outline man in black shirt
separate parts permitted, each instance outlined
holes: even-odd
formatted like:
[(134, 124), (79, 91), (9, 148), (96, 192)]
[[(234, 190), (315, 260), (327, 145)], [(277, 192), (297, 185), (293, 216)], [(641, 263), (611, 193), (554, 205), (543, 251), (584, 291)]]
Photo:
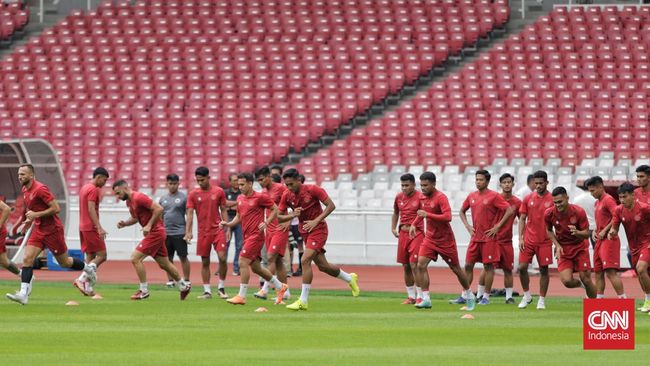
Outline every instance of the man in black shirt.
[[(237, 213), (237, 198), (241, 193), (238, 186), (238, 174), (233, 174), (229, 175), (230, 187), (231, 188), (225, 189), (227, 213), (228, 213), (229, 221), (233, 220)], [(231, 228), (232, 236), (235, 241), (235, 255), (233, 263), (233, 275), (239, 276), (239, 256), (243, 243), (243, 239), (241, 225), (236, 226)]]

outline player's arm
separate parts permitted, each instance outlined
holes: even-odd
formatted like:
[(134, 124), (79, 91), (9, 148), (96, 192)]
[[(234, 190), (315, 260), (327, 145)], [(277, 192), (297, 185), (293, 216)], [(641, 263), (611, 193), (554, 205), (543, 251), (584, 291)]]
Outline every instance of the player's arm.
[(184, 240), (188, 242), (192, 241), (193, 233), (192, 235), (193, 224), (194, 208), (190, 207), (186, 207), (186, 226)]
[(236, 200), (234, 201), (226, 200), (226, 201), (225, 205), (227, 209), (229, 209), (236, 210), (237, 206), (237, 202)]
[(241, 220), (239, 212), (237, 212), (236, 216), (230, 221), (229, 222), (224, 220), (220, 222), (220, 226), (228, 228), (231, 228), (236, 226), (240, 224), (241, 222)]
[(620, 227), (620, 218), (618, 212), (618, 210), (615, 210), (612, 220), (610, 224), (610, 229), (607, 235), (608, 239), (612, 240), (613, 239), (618, 236), (618, 232)]
[(474, 230), (473, 226), (469, 224), (466, 214), (466, 212), (469, 208), (469, 206), (462, 205), (464, 206), (462, 208), (461, 206), (460, 214), (460, 218), (463, 224), (468, 231), (470, 235), (470, 236), (474, 236), (475, 231)]
[(138, 222), (136, 218), (135, 217), (131, 217), (125, 221), (124, 220), (120, 220), (117, 224), (118, 229), (120, 229), (124, 227), (131, 226), (137, 223)]
[(99, 221), (99, 218), (96, 211), (96, 205), (95, 201), (90, 201), (89, 199), (88, 204), (89, 216), (91, 220), (91, 221), (95, 226), (100, 237), (105, 237), (107, 233), (106, 232), (101, 225)]
[(164, 210), (162, 206), (155, 202), (153, 200), (150, 208), (152, 211), (152, 216), (147, 224), (143, 227), (142, 231), (145, 236), (149, 234), (149, 233), (153, 227), (153, 226), (162, 216)]
[(525, 228), (527, 220), (527, 214), (525, 213), (521, 213), (519, 219), (518, 227), (519, 243), (519, 249), (522, 250), (524, 249), (525, 243), (524, 237), (525, 233)]
[(395, 237), (399, 237), (399, 233), (397, 225), (398, 225), (399, 215), (399, 209), (395, 206), (394, 209), (391, 219), (391, 230), (393, 234)]
[(290, 227), (290, 222), (295, 218), (299, 216), (302, 208), (295, 208), (291, 207), (293, 212), (287, 213), (289, 206), (286, 197), (286, 192), (284, 192), (280, 200), (278, 207), (280, 212), (278, 215), (278, 222), (283, 223), (287, 222)]
[(504, 215), (500, 221), (492, 228), (486, 231), (486, 235), (489, 237), (495, 237), (511, 216), (514, 215), (514, 210), (509, 205)]
[(556, 236), (553, 230), (552, 225), (547, 224), (547, 228), (546, 229), (547, 235), (550, 239), (555, 247), (555, 254), (556, 258), (560, 258), (560, 257), (563, 253), (563, 249)]
[(271, 209), (271, 213), (267, 218), (264, 223), (266, 227), (267, 226), (271, 224), (278, 216), (279, 213), (278, 208), (276, 204), (273, 204), (272, 208)]
[(2, 201), (0, 201), (0, 227), (4, 227), (6, 223), (7, 222), (11, 212), (11, 208), (7, 204)]
[(38, 218), (52, 216), (58, 214), (60, 211), (60, 207), (56, 199), (52, 199), (48, 204), (48, 208), (42, 211), (36, 212), (30, 210), (25, 213), (25, 216), (28, 221), (32, 221)]
[(320, 201), (325, 205), (325, 208), (319, 216), (312, 220), (308, 220), (304, 222), (303, 229), (309, 232), (324, 220), (328, 216), (336, 209), (335, 205), (331, 198), (327, 197), (324, 201)]

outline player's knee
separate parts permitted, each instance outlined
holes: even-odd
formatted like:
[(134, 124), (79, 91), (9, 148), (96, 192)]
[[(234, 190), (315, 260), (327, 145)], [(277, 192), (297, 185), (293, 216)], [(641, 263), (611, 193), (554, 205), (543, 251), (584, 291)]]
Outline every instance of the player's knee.
[(540, 274), (546, 276), (548, 276), (549, 272), (548, 271), (548, 266), (543, 266), (545, 267), (540, 267)]
[(636, 267), (636, 271), (638, 276), (641, 276), (648, 271), (648, 266), (644, 264), (638, 263)]

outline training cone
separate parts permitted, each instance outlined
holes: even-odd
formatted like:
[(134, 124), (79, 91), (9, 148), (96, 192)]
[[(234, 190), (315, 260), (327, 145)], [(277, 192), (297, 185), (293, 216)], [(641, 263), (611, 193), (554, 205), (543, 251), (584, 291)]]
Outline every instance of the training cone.
[(466, 314), (462, 316), (461, 315), (461, 319), (474, 319), (474, 316), (471, 314)]
[(91, 297), (91, 299), (96, 300), (101, 300), (104, 298), (99, 294), (95, 294), (95, 295)]
[(268, 309), (265, 307), (260, 307), (256, 309), (255, 312), (268, 312)]
[(76, 301), (69, 301), (64, 305), (69, 306), (77, 306), (80, 304)]

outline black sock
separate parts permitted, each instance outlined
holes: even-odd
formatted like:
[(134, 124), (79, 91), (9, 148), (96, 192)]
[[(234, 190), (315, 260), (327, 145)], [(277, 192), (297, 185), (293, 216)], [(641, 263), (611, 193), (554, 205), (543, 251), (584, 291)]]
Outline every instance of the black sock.
[(32, 279), (33, 275), (33, 267), (24, 267), (22, 268), (21, 277), (21, 282), (24, 283), (30, 283)]
[(303, 253), (301, 252), (299, 252), (299, 270), (302, 271), (302, 259)]
[(85, 266), (85, 264), (82, 260), (75, 258), (73, 258), (73, 263), (71, 268), (74, 270), (83, 270)]

